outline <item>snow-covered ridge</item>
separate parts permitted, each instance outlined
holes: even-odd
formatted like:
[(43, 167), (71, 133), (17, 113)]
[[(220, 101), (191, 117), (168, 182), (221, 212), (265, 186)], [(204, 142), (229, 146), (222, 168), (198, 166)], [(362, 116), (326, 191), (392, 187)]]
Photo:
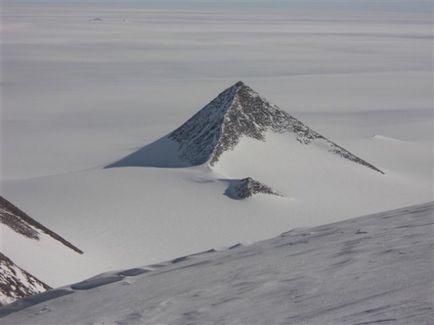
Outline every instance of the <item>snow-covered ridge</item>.
[(304, 324), (316, 325), (389, 323), (398, 324), (431, 324), (433, 308), (432, 303), (434, 276), (432, 268), (434, 239), (432, 235), (434, 224), (434, 206), (432, 202), (311, 228), (294, 229), (274, 238), (246, 246), (236, 245), (224, 251), (211, 250), (153, 265), (105, 273), (84, 281), (21, 300), (0, 309), (0, 324), (125, 324)]
[(303, 144), (309, 144), (313, 142), (322, 142), (327, 146), (329, 151), (357, 163), (370, 168), (378, 172), (383, 173), (380, 169), (352, 154), (345, 149), (309, 128), (300, 121), (278, 107), (270, 103), (244, 83), (240, 81), (224, 91), (180, 127), (168, 136), (179, 143), (179, 155), (182, 160), (187, 161), (193, 165), (198, 165), (207, 162), (212, 166), (218, 162), (221, 155), (228, 150), (233, 150), (243, 136), (265, 141), (265, 131), (271, 131), (277, 133), (283, 133), (287, 132), (295, 135), (297, 140)]
[(0, 252), (0, 306), (8, 304), (18, 299), (28, 296), (38, 294), (50, 289), (50, 287), (24, 270), (17, 266), (14, 262)]
[[(38, 270), (35, 271), (31, 265), (38, 264), (43, 269), (47, 269), (52, 268), (56, 273), (57, 265), (49, 265), (46, 258), (50, 255), (52, 247), (50, 243), (59, 248), (62, 252), (61, 256), (56, 257), (82, 254), (83, 252), (75, 246), (54, 232), (44, 226), (29, 216), (6, 199), (0, 196), (0, 297), (0, 304), (7, 304), (21, 298), (43, 292), (50, 288), (47, 284), (38, 279)], [(50, 278), (42, 280), (49, 282)], [(61, 260), (57, 260), (59, 264)]]
[(84, 253), (78, 248), (65, 239), (41, 224), (29, 216), (10, 202), (1, 196), (0, 197), (0, 222), (9, 227), (17, 233), (32, 239), (39, 240), (40, 233), (44, 233), (49, 236), (58, 241), (69, 248), (80, 254)]

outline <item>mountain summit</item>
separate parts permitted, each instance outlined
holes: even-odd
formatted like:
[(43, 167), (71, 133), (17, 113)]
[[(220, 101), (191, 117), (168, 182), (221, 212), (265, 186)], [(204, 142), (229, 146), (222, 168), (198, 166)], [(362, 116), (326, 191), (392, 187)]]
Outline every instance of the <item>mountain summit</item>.
[(239, 81), (219, 94), (219, 95), (181, 126), (166, 136), (113, 164), (107, 167), (134, 166), (175, 167), (182, 167), (200, 165), (208, 162), (211, 167), (217, 163), (224, 153), (235, 149), (241, 138), (246, 137), (266, 142), (266, 133), (289, 134), (293, 135), (300, 144), (306, 145), (317, 142), (326, 147), (328, 151), (332, 153), (381, 173), (381, 170), (351, 153), (308, 127), (300, 121), (267, 100), (241, 81)]

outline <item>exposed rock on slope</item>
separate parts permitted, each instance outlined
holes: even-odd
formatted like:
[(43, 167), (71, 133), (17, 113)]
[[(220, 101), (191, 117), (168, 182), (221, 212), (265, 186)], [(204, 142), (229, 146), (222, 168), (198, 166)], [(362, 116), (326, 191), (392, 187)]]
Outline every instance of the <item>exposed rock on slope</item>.
[(205, 252), (150, 266), (106, 273), (67, 287), (52, 290), (33, 297), (28, 297), (0, 309), (1, 324), (141, 324), (294, 324), (325, 325), (346, 324), (432, 324), (433, 307), (432, 303), (434, 279), (432, 249), (434, 245), (433, 228), (433, 203), (428, 203), (316, 227), (292, 230), (277, 237), (247, 246), (234, 245), (230, 250)]
[(24, 297), (44, 292), (50, 288), (50, 287), (24, 270), (19, 267), (12, 261), (0, 252), (0, 306), (11, 303), (16, 300)]
[(230, 197), (234, 199), (244, 199), (252, 196), (259, 193), (266, 194), (281, 196), (281, 194), (274, 190), (270, 187), (250, 177), (248, 177), (240, 180), (230, 181), (230, 185), (226, 191), (225, 194)]
[(245, 136), (265, 142), (265, 132), (270, 131), (278, 133), (288, 132), (295, 135), (297, 140), (303, 144), (308, 144), (314, 141), (321, 141), (327, 145), (329, 151), (381, 173), (382, 171), (317, 133), (292, 116), (269, 102), (249, 87), (240, 81), (220, 94), (212, 101), (179, 128), (168, 136), (179, 143), (180, 157), (194, 165), (201, 164), (208, 161), (212, 167), (224, 152), (234, 149), (241, 137)]
[[(12, 229), (12, 233), (18, 234), (17, 238), (28, 240), (35, 242), (32, 246), (43, 242), (42, 250), (49, 250), (50, 246), (43, 246), (53, 242), (60, 243), (61, 247), (67, 250), (72, 250), (82, 255), (82, 251), (60, 236), (44, 226), (35, 220), (4, 198), (0, 196), (0, 226), (5, 226), (4, 229), (0, 229), (0, 234), (7, 228)], [(11, 259), (4, 255), (5, 251), (5, 246), (11, 246), (15, 245), (22, 249), (19, 242), (7, 243), (3, 242), (0, 248), (0, 304), (5, 304), (28, 295), (32, 295), (43, 292), (50, 287), (26, 271), (34, 272), (26, 267), (27, 271), (15, 264)], [(38, 260), (39, 256), (32, 256), (30, 254), (23, 260), (19, 264), (28, 262), (34, 259), (39, 261), (39, 263), (44, 263), (44, 259)], [(49, 238), (48, 242), (43, 240)], [(5, 239), (0, 237), (0, 241)], [(15, 261), (17, 257), (12, 257)]]
[(119, 161), (109, 165), (106, 167), (139, 166), (166, 167), (184, 167), (209, 163), (210, 166), (214, 166), (225, 152), (234, 150), (242, 137), (247, 137), (266, 142), (266, 132), (294, 135), (298, 142), (305, 145), (316, 143), (326, 147), (328, 151), (332, 153), (381, 173), (383, 173), (380, 169), (354, 155), (345, 149), (309, 128), (300, 121), (263, 98), (249, 87), (240, 81), (225, 90), (181, 126), (167, 136), (160, 139), (144, 147)]
[(46, 234), (73, 250), (80, 254), (84, 253), (80, 249), (76, 247), (66, 240), (54, 232), (44, 226), (29, 216), (24, 212), (15, 206), (10, 202), (1, 196), (0, 197), (0, 222), (4, 224), (12, 229), (16, 232), (26, 237), (33, 239), (38, 240), (41, 232)]

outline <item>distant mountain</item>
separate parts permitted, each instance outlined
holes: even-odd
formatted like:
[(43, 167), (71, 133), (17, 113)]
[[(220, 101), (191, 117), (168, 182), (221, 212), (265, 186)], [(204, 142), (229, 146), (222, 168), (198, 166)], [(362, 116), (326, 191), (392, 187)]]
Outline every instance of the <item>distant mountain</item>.
[(8, 304), (18, 299), (28, 296), (44, 292), (49, 289), (50, 287), (38, 279), (19, 267), (10, 259), (1, 253), (0, 254), (0, 306)]
[(199, 165), (208, 163), (211, 168), (216, 165), (224, 154), (230, 151), (235, 151), (242, 138), (250, 138), (267, 143), (267, 133), (291, 135), (302, 145), (316, 144), (327, 149), (331, 154), (335, 154), (343, 158), (366, 167), (383, 174), (380, 169), (360, 158), (318, 133), (275, 105), (270, 103), (249, 87), (240, 81), (225, 90), (180, 127), (167, 136), (106, 167), (137, 166), (170, 167), (182, 167)]
[(310, 228), (294, 229), (274, 238), (245, 246), (239, 244), (222, 251), (211, 250), (148, 266), (104, 273), (84, 281), (21, 300), (0, 309), (0, 323), (9, 325), (44, 324), (256, 324), (304, 324), (314, 325), (333, 324), (432, 324), (432, 300), (434, 281), (432, 248), (434, 244), (433, 229), (433, 203), (428, 203)]

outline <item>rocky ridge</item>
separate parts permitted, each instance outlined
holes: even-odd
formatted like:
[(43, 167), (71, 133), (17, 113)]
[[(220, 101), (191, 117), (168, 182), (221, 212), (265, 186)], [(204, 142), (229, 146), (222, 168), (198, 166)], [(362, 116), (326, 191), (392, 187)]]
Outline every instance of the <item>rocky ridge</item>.
[[(12, 260), (2, 253), (0, 247), (0, 305), (10, 303), (18, 299), (43, 292), (49, 289), (49, 286), (17, 265)], [(54, 232), (44, 226), (29, 216), (6, 199), (0, 196), (0, 223), (11, 229), (18, 234), (33, 241), (39, 241), (42, 236), (46, 235), (70, 249), (80, 254), (84, 253), (81, 250)]]
[(64, 245), (75, 251), (80, 254), (84, 253), (78, 248), (54, 232), (44, 226), (29, 216), (10, 202), (1, 196), (0, 197), (0, 222), (9, 227), (16, 232), (24, 236), (35, 240), (39, 240), (41, 232), (47, 235), (60, 242)]
[(187, 161), (193, 165), (197, 165), (209, 162), (210, 166), (215, 165), (224, 152), (234, 149), (242, 137), (246, 136), (261, 141), (266, 141), (265, 132), (270, 131), (276, 133), (287, 133), (295, 135), (298, 142), (305, 145), (315, 142), (321, 142), (327, 146), (329, 152), (333, 153), (383, 174), (381, 170), (355, 155), (311, 129), (297, 119), (262, 97), (243, 82), (240, 81), (222, 92), (213, 100), (181, 126), (170, 134), (169, 138), (176, 141), (179, 145), (179, 156), (182, 160)]

